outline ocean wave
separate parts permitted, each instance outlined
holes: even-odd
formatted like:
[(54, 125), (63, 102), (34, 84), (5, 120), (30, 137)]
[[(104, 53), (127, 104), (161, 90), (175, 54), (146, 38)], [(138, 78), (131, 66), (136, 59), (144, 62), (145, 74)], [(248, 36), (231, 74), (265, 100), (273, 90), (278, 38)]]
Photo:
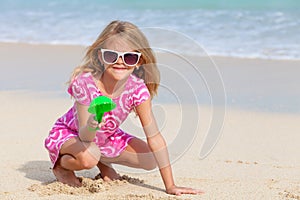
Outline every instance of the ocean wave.
[[(0, 15), (0, 41), (5, 42), (17, 42), (53, 44), (90, 45), (96, 38), (100, 31), (104, 28), (106, 24), (115, 19), (119, 19), (132, 22), (143, 28), (146, 27), (158, 27), (162, 29), (171, 30), (192, 39), (192, 41), (204, 49), (208, 55), (243, 57), (250, 57), (278, 59), (300, 59), (300, 48), (298, 44), (300, 43), (300, 13), (292, 9), (288, 10), (252, 9), (226, 9), (216, 8), (212, 9), (186, 8), (171, 9), (156, 7), (149, 8), (131, 7), (127, 7), (121, 3), (119, 5), (107, 4), (104, 6), (97, 1), (93, 1), (89, 4), (84, 4), (80, 1), (73, 1), (68, 5), (66, 1), (48, 1), (44, 4), (31, 0), (29, 4), (13, 3), (10, 6), (0, 3), (2, 7)], [(187, 52), (191, 54), (194, 53), (194, 49), (190, 49), (188, 44), (184, 44), (179, 40), (175, 40), (169, 37), (161, 38), (161, 41), (167, 49)], [(113, 16), (111, 11), (114, 7), (120, 8)], [(15, 0), (11, 2), (19, 2)]]

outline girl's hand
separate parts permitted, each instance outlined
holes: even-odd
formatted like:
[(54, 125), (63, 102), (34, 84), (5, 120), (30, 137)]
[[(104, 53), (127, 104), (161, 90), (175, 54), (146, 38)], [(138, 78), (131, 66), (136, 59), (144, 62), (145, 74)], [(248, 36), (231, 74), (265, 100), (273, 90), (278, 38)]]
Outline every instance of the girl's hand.
[(204, 194), (204, 191), (200, 190), (192, 189), (193, 188), (182, 187), (178, 187), (175, 185), (171, 187), (166, 190), (167, 193), (170, 194), (176, 195), (187, 194)]
[(101, 123), (98, 123), (95, 119), (95, 114), (91, 114), (88, 119), (87, 122), (87, 126), (90, 131), (96, 131), (97, 127), (98, 128), (100, 129), (105, 123), (104, 118)]

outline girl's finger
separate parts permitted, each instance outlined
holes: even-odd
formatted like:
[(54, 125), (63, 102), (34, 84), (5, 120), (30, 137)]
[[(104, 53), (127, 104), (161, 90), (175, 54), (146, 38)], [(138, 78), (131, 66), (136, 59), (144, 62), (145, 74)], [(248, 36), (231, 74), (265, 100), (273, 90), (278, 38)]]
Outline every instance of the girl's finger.
[(98, 126), (100, 129), (103, 125), (104, 127), (104, 124), (106, 123), (102, 122), (98, 124)]

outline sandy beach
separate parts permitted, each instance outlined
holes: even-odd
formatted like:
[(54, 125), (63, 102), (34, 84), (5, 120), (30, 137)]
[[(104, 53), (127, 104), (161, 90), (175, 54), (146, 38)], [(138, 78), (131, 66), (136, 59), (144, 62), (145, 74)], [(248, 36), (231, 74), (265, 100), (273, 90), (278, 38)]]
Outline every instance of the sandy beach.
[[(44, 145), (44, 140), (56, 119), (67, 111), (73, 102), (67, 94), (65, 84), (68, 80), (73, 68), (81, 62), (85, 48), (81, 46), (55, 45), (38, 45), (14, 43), (0, 43), (0, 65), (1, 69), (0, 100), (1, 119), (0, 136), (1, 156), (0, 171), (0, 198), (5, 200), (18, 199), (28, 200), (37, 199), (145, 199), (159, 200), (168, 199), (272, 199), (300, 199), (300, 150), (299, 146), (300, 136), (300, 109), (299, 71), (300, 61), (282, 60), (269, 60), (216, 57), (212, 59), (218, 67), (226, 92), (227, 105), (220, 137), (214, 149), (204, 159), (200, 159), (199, 154), (207, 133), (210, 128), (212, 109), (224, 106), (220, 104), (210, 106), (206, 98), (200, 99), (198, 104), (192, 104), (184, 105), (185, 112), (193, 114), (197, 110), (196, 114), (199, 119), (192, 119), (187, 122), (180, 119), (182, 112), (177, 104), (172, 102), (158, 102), (156, 108), (157, 118), (161, 119), (159, 113), (163, 111), (164, 117), (158, 122), (169, 145), (173, 142), (178, 134), (193, 134), (193, 140), (184, 148), (184, 152), (176, 152), (175, 148), (169, 151), (171, 158), (175, 158), (172, 165), (175, 179), (177, 185), (197, 188), (204, 190), (205, 194), (196, 196), (192, 195), (185, 195), (177, 197), (166, 194), (158, 171), (145, 172), (119, 168), (119, 173), (124, 176), (124, 180), (110, 183), (105, 183), (100, 180), (92, 180), (98, 173), (96, 168), (89, 170), (77, 172), (77, 176), (84, 177), (85, 186), (81, 188), (72, 188), (56, 182), (51, 170), (51, 163)], [(180, 122), (188, 123), (194, 120), (200, 120), (195, 132), (189, 133), (178, 132)], [(131, 116), (129, 124), (124, 124), (124, 128), (136, 130), (137, 136), (143, 136), (138, 126), (131, 127), (132, 123), (139, 123)], [(174, 83), (180, 90), (183, 86), (179, 83)], [(173, 61), (174, 68), (179, 66), (178, 62)], [(208, 72), (205, 76), (216, 75)], [(205, 59), (203, 66), (209, 60)]]

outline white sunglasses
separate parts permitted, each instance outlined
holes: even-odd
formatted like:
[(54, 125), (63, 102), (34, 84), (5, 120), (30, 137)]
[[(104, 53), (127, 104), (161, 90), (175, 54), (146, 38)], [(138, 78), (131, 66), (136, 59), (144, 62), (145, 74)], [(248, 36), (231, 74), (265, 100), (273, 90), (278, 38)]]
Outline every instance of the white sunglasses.
[(120, 52), (112, 50), (106, 49), (101, 49), (102, 57), (103, 61), (107, 64), (115, 64), (120, 56), (121, 56), (124, 63), (128, 66), (135, 66), (139, 61), (141, 54), (142, 53), (136, 52)]

